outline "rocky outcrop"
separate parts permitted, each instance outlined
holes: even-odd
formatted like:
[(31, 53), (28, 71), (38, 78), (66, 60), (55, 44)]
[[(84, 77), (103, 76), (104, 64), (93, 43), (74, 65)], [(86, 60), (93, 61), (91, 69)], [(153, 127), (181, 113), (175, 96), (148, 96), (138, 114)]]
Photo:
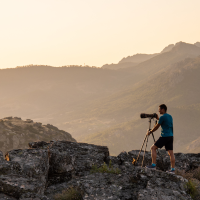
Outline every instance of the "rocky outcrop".
[(18, 170), (18, 173), (24, 177), (27, 177), (31, 179), (36, 179), (42, 184), (43, 190), (42, 188), (39, 190), (43, 191), (40, 193), (43, 193), (48, 179), (49, 163), (49, 158), (48, 151), (43, 149), (26, 149), (22, 150), (20, 149), (18, 150), (13, 150), (9, 152), (5, 155), (7, 161), (11, 161), (14, 163), (19, 163), (20, 167)]
[(71, 186), (78, 187), (84, 192), (83, 199), (95, 200), (96, 199), (109, 199), (113, 200), (128, 199), (133, 200), (138, 199), (142, 200), (165, 199), (191, 199), (189, 195), (185, 193), (184, 185), (185, 181), (182, 177), (160, 171), (155, 171), (149, 170), (139, 167), (135, 167), (132, 165), (121, 166), (122, 173), (118, 175), (105, 173), (101, 173), (91, 174), (87, 176), (80, 177), (73, 179), (67, 183), (60, 184), (51, 186), (44, 192), (49, 198), (53, 198), (55, 193), (61, 193), (61, 191)]
[(25, 120), (25, 121), (18, 117), (5, 117), (7, 118), (0, 119), (0, 150), (4, 152), (5, 153), (10, 150), (13, 149), (23, 148), (27, 148), (27, 143), (34, 141), (45, 141), (47, 142), (54, 139), (71, 141), (76, 142), (76, 141), (69, 133), (62, 130), (60, 130), (56, 127), (52, 125), (48, 124), (46, 125), (42, 125), (42, 123), (34, 122), (30, 119)]
[(29, 193), (43, 195), (46, 187), (47, 179), (48, 179), (49, 163), (48, 153), (47, 150), (40, 149), (34, 150), (36, 149), (26, 149), (24, 150), (12, 150), (5, 155), (6, 159), (0, 163), (0, 192), (11, 196), (16, 198), (20, 198), (24, 194)]
[[(115, 200), (119, 199), (126, 200), (151, 200), (155, 199), (160, 200), (166, 200), (171, 199), (176, 200), (183, 199), (188, 200), (192, 198), (187, 194), (185, 185), (188, 181), (181, 176), (164, 172), (169, 166), (169, 157), (165, 151), (161, 150), (157, 158), (158, 170), (150, 170), (140, 166), (143, 158), (143, 151), (135, 167), (132, 163), (133, 157), (135, 160), (140, 151), (135, 150), (128, 152), (122, 152), (116, 157), (109, 155), (109, 151), (107, 147), (89, 144), (64, 141), (56, 141), (46, 142), (42, 141), (29, 143), (30, 149), (21, 149), (9, 151), (6, 155), (6, 160), (4, 160), (0, 152), (0, 199), (18, 199), (23, 200), (27, 199), (48, 200), (55, 199), (55, 195), (69, 188), (77, 188), (81, 191), (82, 199), (94, 200), (107, 199)], [(200, 154), (179, 154), (174, 155), (176, 156), (176, 167), (188, 171), (200, 166)], [(118, 168), (119, 173), (98, 173), (100, 172), (90, 173), (94, 166), (101, 167), (105, 163), (110, 164), (114, 169)], [(144, 165), (151, 163), (151, 157), (149, 152), (145, 153)]]
[(76, 176), (80, 176), (87, 175), (89, 172), (93, 164), (95, 164), (99, 167), (105, 162), (107, 157), (109, 156), (109, 152), (107, 147), (93, 145), (89, 144), (81, 143), (77, 143), (65, 141), (53, 141), (49, 143), (36, 142), (34, 143), (29, 143), (30, 148), (37, 148), (38, 146), (41, 148), (48, 149), (49, 155), (49, 162), (50, 166), (49, 171), (49, 176), (48, 185), (54, 184), (69, 180), (73, 177)]
[[(196, 154), (192, 153), (185, 154), (181, 153), (175, 153), (176, 163), (176, 168), (180, 170), (184, 170), (186, 172), (193, 170), (199, 167), (200, 167), (200, 153)], [(132, 159), (137, 159), (138, 153), (139, 155), (139, 150), (135, 150), (128, 152), (124, 152), (120, 153), (117, 157), (114, 157), (110, 158), (113, 163), (118, 164), (123, 164), (127, 162), (130, 163), (134, 160)], [(170, 159), (168, 153), (163, 149), (161, 150), (159, 150), (157, 156), (157, 162), (156, 160), (158, 170), (166, 171), (170, 169)], [(152, 161), (150, 152), (145, 152), (145, 154), (144, 161), (143, 158), (144, 152), (142, 151), (139, 157), (137, 164), (137, 166), (142, 166), (142, 160), (143, 160), (143, 166), (150, 165)]]

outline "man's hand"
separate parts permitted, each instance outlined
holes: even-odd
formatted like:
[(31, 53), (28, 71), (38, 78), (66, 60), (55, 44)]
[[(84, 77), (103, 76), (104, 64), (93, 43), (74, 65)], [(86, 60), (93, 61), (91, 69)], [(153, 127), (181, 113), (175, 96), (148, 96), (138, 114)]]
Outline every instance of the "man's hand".
[(150, 135), (151, 133), (149, 129), (148, 128), (146, 135)]
[(156, 119), (159, 120), (159, 118), (158, 113)]

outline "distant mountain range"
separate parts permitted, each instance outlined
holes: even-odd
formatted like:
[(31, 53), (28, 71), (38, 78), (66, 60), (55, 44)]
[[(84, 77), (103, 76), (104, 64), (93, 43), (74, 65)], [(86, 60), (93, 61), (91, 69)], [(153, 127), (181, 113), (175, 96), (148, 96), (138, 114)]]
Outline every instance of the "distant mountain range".
[[(180, 42), (167, 46), (161, 53), (151, 54), (138, 54), (124, 58), (112, 68), (106, 67), (98, 68), (73, 66), (69, 67), (34, 66), (20, 67), (13, 69), (6, 69), (0, 70), (0, 117), (11, 116), (19, 116), (25, 119), (27, 118), (44, 123), (52, 124), (70, 133), (78, 141), (104, 145), (108, 145), (112, 154), (117, 154), (123, 150), (130, 150), (140, 148), (142, 142), (148, 125), (148, 120), (138, 118), (142, 112), (153, 113), (157, 111), (158, 107), (161, 103), (166, 103), (169, 108), (169, 113), (174, 117), (175, 135), (175, 151), (192, 152), (196, 152), (196, 149), (190, 146), (199, 138), (198, 125), (200, 118), (200, 91), (199, 87), (200, 63), (200, 43), (190, 44)], [(154, 135), (158, 138), (159, 132)], [(154, 141), (150, 140), (149, 145)]]
[[(107, 103), (106, 107), (109, 108), (108, 113), (102, 113), (105, 115), (117, 116), (123, 119), (121, 123), (115, 125), (102, 131), (92, 134), (85, 138), (85, 141), (91, 143), (108, 145), (113, 153), (123, 150), (139, 149), (143, 140), (145, 134), (148, 127), (148, 119), (139, 119), (140, 113), (146, 112), (147, 113), (153, 113), (157, 111), (160, 104), (165, 103), (169, 108), (168, 112), (173, 116), (174, 120), (175, 151), (192, 152), (197, 152), (196, 147), (192, 148), (192, 144), (188, 145), (199, 137), (198, 125), (200, 118), (200, 87), (199, 89), (200, 81), (199, 77), (200, 73), (200, 56), (196, 58), (188, 58), (168, 68), (161, 71), (157, 74), (148, 79), (137, 84), (130, 90), (118, 93), (118, 95), (114, 95), (104, 102), (110, 102), (110, 106)], [(105, 106), (95, 105), (99, 109), (94, 111), (98, 114), (98, 110), (105, 110)], [(158, 130), (155, 134), (157, 139), (160, 134)], [(154, 142), (151, 140), (150, 145)]]
[[(102, 66), (102, 68), (113, 69), (120, 69), (124, 68), (133, 67), (152, 58), (163, 53), (165, 53), (171, 51), (174, 47), (175, 46), (174, 44), (171, 44), (166, 47), (159, 53), (151, 54), (136, 54), (132, 56), (127, 56), (129, 57), (124, 58), (121, 60), (116, 64), (106, 64)], [(200, 42), (196, 42), (194, 45), (198, 47), (200, 47)], [(176, 44), (176, 45), (180, 44), (185, 44), (182, 42), (180, 42)]]
[(199, 153), (200, 151), (200, 137), (197, 138), (197, 139), (193, 141), (188, 144), (187, 145), (185, 149), (184, 150), (186, 149), (186, 152), (193, 153)]

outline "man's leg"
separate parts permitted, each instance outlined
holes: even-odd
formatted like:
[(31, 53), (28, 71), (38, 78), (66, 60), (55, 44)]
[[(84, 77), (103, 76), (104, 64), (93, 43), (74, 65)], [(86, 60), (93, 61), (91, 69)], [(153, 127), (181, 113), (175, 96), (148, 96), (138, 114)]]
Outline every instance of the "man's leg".
[(151, 153), (152, 161), (152, 165), (148, 166), (145, 167), (150, 168), (156, 169), (156, 160), (157, 154), (156, 150), (159, 148), (162, 148), (163, 146), (163, 138), (160, 137), (154, 144), (154, 145), (151, 146)]
[(174, 150), (168, 150), (168, 153), (170, 157), (171, 164), (171, 168), (175, 168), (175, 157), (173, 151)]
[(151, 154), (152, 160), (152, 164), (156, 164), (156, 160), (157, 154), (156, 149), (157, 151), (158, 147), (154, 145), (152, 145), (151, 148)]

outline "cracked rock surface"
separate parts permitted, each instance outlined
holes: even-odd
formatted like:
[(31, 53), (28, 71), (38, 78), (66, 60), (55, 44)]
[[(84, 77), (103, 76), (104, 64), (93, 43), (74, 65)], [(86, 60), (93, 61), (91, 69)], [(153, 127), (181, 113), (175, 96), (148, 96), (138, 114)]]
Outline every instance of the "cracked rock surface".
[[(77, 188), (82, 192), (82, 199), (87, 200), (176, 200), (184, 199), (189, 200), (192, 198), (186, 192), (185, 185), (187, 180), (180, 176), (174, 174), (170, 174), (165, 172), (170, 166), (170, 162), (168, 154), (163, 150), (160, 151), (157, 159), (157, 170), (152, 170), (141, 167), (144, 152), (142, 152), (136, 165), (132, 165), (132, 160), (137, 158), (139, 151), (135, 150), (128, 152), (123, 152), (116, 156), (110, 156), (108, 148), (104, 146), (100, 146), (89, 144), (64, 141), (52, 141), (48, 143), (42, 141), (29, 143), (30, 149), (19, 149), (10, 151), (5, 155), (6, 161), (3, 157), (3, 155), (0, 151), (0, 199), (15, 200), (15, 199), (26, 200), (51, 200), (55, 199), (55, 195), (62, 193), (62, 191), (72, 187)], [(176, 160), (176, 168), (187, 171), (200, 167), (200, 154), (185, 154), (180, 153), (175, 154)], [(105, 163), (109, 164), (110, 160), (114, 168), (119, 168), (120, 174), (102, 173), (91, 173), (92, 166), (101, 167)], [(143, 165), (151, 164), (151, 157), (150, 152), (145, 152), (145, 157)]]

